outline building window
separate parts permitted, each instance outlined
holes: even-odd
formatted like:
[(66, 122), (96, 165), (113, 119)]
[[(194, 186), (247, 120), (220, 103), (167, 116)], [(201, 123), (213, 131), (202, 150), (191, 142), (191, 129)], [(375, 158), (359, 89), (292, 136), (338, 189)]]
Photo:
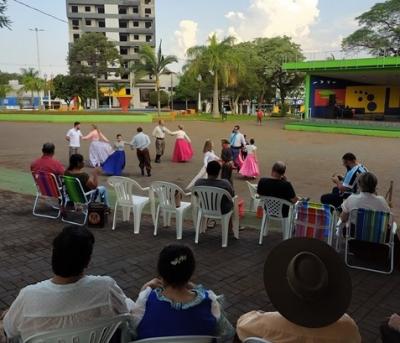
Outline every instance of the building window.
[(151, 4), (151, 0), (145, 0), (144, 4), (145, 2), (145, 5), (147, 5)]
[(80, 37), (80, 35), (78, 34), (73, 34), (73, 38), (74, 42), (77, 41)]
[(89, 6), (85, 6), (85, 12), (90, 12), (91, 11), (91, 7)]
[(125, 80), (129, 79), (129, 74), (122, 74), (121, 77), (121, 79)]
[(92, 22), (91, 20), (87, 19), (86, 21), (85, 19), (86, 26), (91, 26)]
[(138, 21), (134, 21), (133, 24), (134, 27), (139, 27), (139, 22)]
[(151, 8), (146, 8), (145, 10), (145, 14), (150, 15), (151, 15), (152, 11), (151, 12)]
[(72, 26), (73, 30), (78, 30), (79, 28), (79, 19), (72, 19)]
[(128, 55), (128, 48), (126, 47), (120, 47), (120, 54), (123, 55)]
[(74, 13), (78, 13), (78, 6), (74, 5), (72, 6), (71, 7), (71, 12)]
[(98, 23), (99, 28), (105, 28), (105, 21), (103, 20), (99, 20)]
[(139, 47), (137, 46), (135, 46), (133, 47), (134, 53), (138, 53), (139, 51)]
[(140, 97), (140, 101), (143, 102), (148, 102), (150, 99), (150, 93), (156, 90), (152, 89), (139, 89)]
[(146, 35), (146, 42), (151, 42), (152, 40), (152, 36), (150, 35)]
[(134, 36), (134, 40), (139, 40), (139, 35), (135, 34)]
[(127, 42), (128, 40), (128, 34), (120, 34), (119, 37), (121, 42)]
[(97, 9), (97, 13), (100, 14), (104, 14), (105, 12), (104, 6), (102, 5), (100, 6), (98, 6)]
[(128, 21), (124, 20), (119, 20), (119, 27), (122, 28), (128, 28)]
[(126, 15), (127, 13), (127, 8), (125, 7), (121, 7), (120, 5), (119, 10), (119, 14), (122, 15)]
[(148, 22), (150, 21), (146, 22), (145, 23), (145, 28), (146, 28), (148, 29), (152, 27), (152, 22)]
[(137, 6), (134, 6), (132, 9), (133, 13), (135, 14), (139, 13), (139, 10)]

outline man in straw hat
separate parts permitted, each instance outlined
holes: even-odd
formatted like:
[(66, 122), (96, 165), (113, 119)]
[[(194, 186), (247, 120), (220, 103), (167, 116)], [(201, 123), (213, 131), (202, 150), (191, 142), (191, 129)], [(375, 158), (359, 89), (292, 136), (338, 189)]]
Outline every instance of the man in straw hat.
[(305, 238), (294, 238), (283, 242), (272, 250), (266, 260), (264, 271), (264, 281), (266, 290), (272, 304), (278, 312), (268, 312), (252, 311), (240, 317), (237, 324), (237, 334), (242, 341), (249, 337), (260, 337), (275, 343), (306, 342), (331, 343), (336, 342), (357, 343), (362, 341), (356, 324), (351, 317), (345, 314), (351, 300), (352, 292), (352, 286), (350, 277), (343, 261), (333, 248), (320, 240)]

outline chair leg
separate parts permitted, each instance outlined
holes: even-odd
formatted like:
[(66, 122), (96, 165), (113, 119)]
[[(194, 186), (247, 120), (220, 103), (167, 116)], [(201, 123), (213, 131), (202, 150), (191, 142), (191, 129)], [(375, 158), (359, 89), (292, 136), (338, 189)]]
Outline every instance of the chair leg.
[(250, 202), (249, 208), (250, 212), (253, 212), (254, 210), (254, 204), (255, 202), (253, 198), (252, 199), (251, 197)]
[(202, 215), (201, 210), (198, 211), (196, 227), (195, 240), (195, 244), (198, 244), (199, 239), (200, 227), (201, 227)]
[(162, 212), (163, 222), (163, 226), (166, 227), (168, 226), (168, 221), (167, 214), (166, 210), (163, 209)]
[(125, 222), (129, 221), (130, 217), (130, 208), (126, 207), (123, 207), (123, 221)]
[(183, 225), (183, 212), (179, 211), (177, 211), (176, 214), (176, 227), (177, 233), (176, 231), (177, 239), (177, 240), (181, 240), (182, 239)]
[(133, 208), (132, 208), (134, 219), (134, 234), (138, 234), (140, 233), (141, 217), (143, 208), (142, 206), (138, 206)]
[(116, 224), (116, 216), (117, 212), (118, 202), (116, 202), (115, 205), (114, 210), (113, 221), (112, 230), (115, 230)]
[(157, 236), (158, 227), (158, 223), (160, 211), (160, 207), (158, 205), (156, 212), (156, 216), (154, 226), (154, 231), (153, 235), (156, 236)]
[(259, 241), (259, 245), (262, 245), (263, 243), (263, 237), (267, 235), (268, 231), (267, 224), (268, 224), (268, 220), (265, 211), (264, 212), (261, 224), (260, 233)]
[(224, 248), (228, 246), (228, 236), (229, 228), (230, 216), (228, 215), (224, 215), (221, 220), (222, 232), (222, 247)]

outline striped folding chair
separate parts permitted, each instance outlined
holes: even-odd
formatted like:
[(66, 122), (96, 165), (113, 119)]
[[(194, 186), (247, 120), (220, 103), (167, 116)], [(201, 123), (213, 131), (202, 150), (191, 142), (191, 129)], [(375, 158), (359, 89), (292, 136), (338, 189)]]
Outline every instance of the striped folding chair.
[[(62, 188), (59, 183), (56, 176), (52, 173), (40, 172), (31, 172), (37, 189), (36, 196), (32, 212), (34, 216), (56, 219), (60, 217), (62, 205), (63, 205)], [(40, 213), (37, 212), (37, 208), (40, 199), (45, 199), (48, 204), (53, 208), (51, 209), (57, 210), (57, 215), (52, 215)]]
[(75, 225), (84, 226), (86, 223), (88, 215), (88, 205), (93, 201), (94, 201), (98, 190), (92, 190), (86, 193), (83, 188), (79, 179), (75, 177), (71, 176), (62, 176), (61, 178), (64, 189), (69, 201), (74, 203), (75, 209), (80, 208), (84, 217), (82, 222), (73, 221), (66, 219), (64, 215), (62, 216), (61, 220), (66, 223), (69, 223)]
[[(394, 264), (394, 237), (397, 231), (397, 225), (395, 222), (391, 223), (391, 213), (375, 211), (367, 209), (356, 209), (350, 212), (349, 221), (349, 229), (346, 230), (345, 243), (345, 261), (346, 265), (352, 268), (370, 271), (385, 274), (390, 274), (393, 272)], [(350, 263), (348, 258), (349, 252), (349, 242), (354, 240), (384, 245), (388, 247), (388, 257), (390, 260), (389, 270), (376, 269), (368, 268), (353, 264)]]
[(294, 210), (292, 230), (290, 237), (303, 237), (319, 239), (326, 242), (331, 246), (333, 242), (334, 229), (337, 221), (337, 217), (335, 209), (333, 206), (325, 204), (315, 203), (304, 201), (299, 201), (296, 205)]

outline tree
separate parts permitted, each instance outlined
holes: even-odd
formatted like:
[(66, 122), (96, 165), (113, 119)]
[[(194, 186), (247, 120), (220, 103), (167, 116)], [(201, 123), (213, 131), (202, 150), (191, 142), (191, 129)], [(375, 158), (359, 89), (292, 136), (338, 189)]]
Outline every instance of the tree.
[(139, 80), (140, 79), (147, 75), (151, 77), (155, 78), (156, 82), (157, 102), (157, 107), (158, 115), (160, 115), (161, 107), (160, 80), (160, 76), (165, 74), (169, 74), (170, 72), (167, 67), (170, 64), (178, 62), (177, 57), (173, 55), (169, 55), (165, 56), (162, 53), (162, 42), (160, 42), (157, 54), (151, 46), (147, 45), (143, 45), (139, 53), (140, 60), (138, 64), (133, 65), (132, 70), (135, 74), (135, 79)]
[(98, 79), (102, 76), (106, 78), (110, 68), (110, 66), (115, 66), (119, 63), (120, 55), (114, 43), (108, 40), (103, 34), (91, 32), (83, 34), (80, 39), (73, 43), (69, 51), (68, 59), (70, 74), (73, 76), (77, 75), (82, 76), (91, 76), (95, 78), (95, 95), (97, 102), (97, 107), (99, 103), (99, 94)]
[(169, 96), (165, 91), (161, 90), (159, 92), (155, 91), (152, 91), (149, 95), (149, 105), (154, 106), (158, 106), (160, 103), (160, 106), (164, 106), (168, 105), (169, 100)]
[(208, 45), (196, 46), (188, 49), (187, 53), (189, 60), (189, 68), (193, 75), (203, 74), (209, 72), (213, 77), (213, 117), (219, 117), (219, 84), (226, 85), (230, 83), (233, 71), (238, 69), (238, 64), (231, 53), (235, 38), (230, 36), (219, 42), (215, 34), (208, 38)]
[(0, 28), (6, 28), (11, 29), (11, 23), (12, 23), (9, 17), (5, 16), (5, 14), (7, 7), (7, 0), (0, 0)]
[(37, 71), (33, 68), (22, 68), (21, 71), (22, 77), (21, 75), (21, 80), (23, 87), (21, 90), (26, 92), (30, 92), (31, 94), (31, 100), (33, 106), (34, 100), (34, 92), (35, 92), (39, 93), (44, 87), (44, 82), (39, 76), (39, 72)]
[(10, 85), (6, 84), (0, 84), (0, 99), (6, 97), (8, 93), (12, 91), (12, 87)]
[(1, 72), (0, 70), (0, 84), (7, 84), (9, 81), (14, 80), (18, 80), (20, 83), (21, 81), (21, 75), (17, 73), (13, 73)]
[(387, 56), (398, 55), (400, 52), (400, 0), (388, 0), (384, 2), (375, 4), (369, 11), (362, 14), (356, 18), (359, 24), (360, 28), (347, 37), (342, 42), (342, 46), (344, 50), (361, 50), (365, 49), (374, 55), (383, 55)]

